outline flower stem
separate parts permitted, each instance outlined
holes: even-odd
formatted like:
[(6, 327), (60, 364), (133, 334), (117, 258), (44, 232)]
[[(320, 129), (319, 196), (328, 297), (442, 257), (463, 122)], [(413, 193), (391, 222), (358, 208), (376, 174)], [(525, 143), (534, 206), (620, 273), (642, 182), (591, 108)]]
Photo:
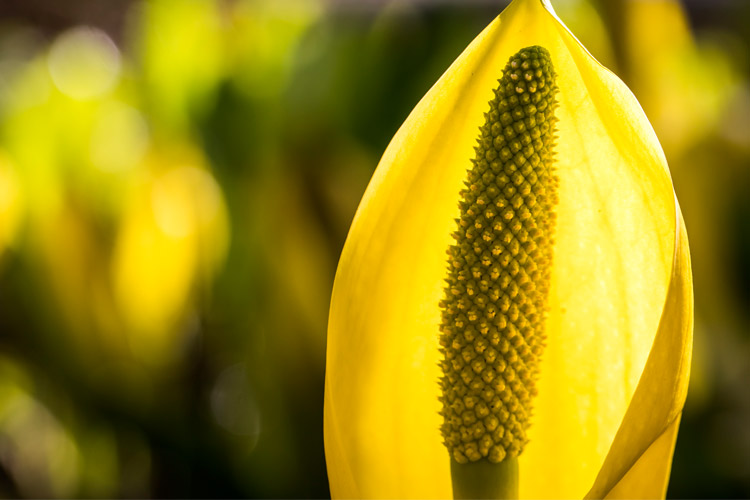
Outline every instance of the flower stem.
[(454, 499), (478, 499), (501, 500), (513, 500), (518, 499), (518, 482), (519, 472), (517, 457), (508, 457), (499, 463), (492, 463), (487, 460), (481, 460), (464, 464), (460, 464), (451, 458), (451, 471)]

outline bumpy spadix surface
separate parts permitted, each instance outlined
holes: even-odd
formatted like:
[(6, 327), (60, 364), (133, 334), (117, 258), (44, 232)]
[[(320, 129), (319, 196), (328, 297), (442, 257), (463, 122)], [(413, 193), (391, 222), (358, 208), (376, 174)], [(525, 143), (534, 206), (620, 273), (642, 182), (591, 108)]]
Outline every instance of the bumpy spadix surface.
[(485, 458), (494, 463), (519, 455), (525, 445), (540, 356), (544, 345), (544, 329), (551, 267), (555, 208), (557, 201), (557, 178), (554, 173), (555, 77), (548, 50), (534, 46), (522, 49), (508, 60), (480, 131), (475, 157), (460, 197), (455, 243), (448, 249), (448, 274), (442, 308), (441, 343), (443, 355), (441, 384), (444, 422), (441, 430), (447, 447), (456, 462), (465, 463)]
[(346, 498), (450, 498), (451, 492), (450, 460), (441, 435), (441, 355), (438, 339), (446, 273), (445, 255), (459, 216), (459, 195), (475, 152), (477, 134), (506, 62), (521, 48), (537, 45), (547, 48), (557, 76), (556, 172), (559, 180), (557, 214), (548, 300), (547, 343), (540, 363), (533, 419), (524, 451), (519, 457), (519, 494), (521, 498), (652, 497), (664, 496), (674, 441), (687, 386), (692, 334), (692, 289), (687, 241), (663, 152), (637, 101), (621, 81), (593, 59), (541, 0), (515, 0), (466, 49), (414, 109), (388, 146), (358, 209), (340, 259), (333, 290), (328, 331), (325, 407), (325, 445), (332, 496)]

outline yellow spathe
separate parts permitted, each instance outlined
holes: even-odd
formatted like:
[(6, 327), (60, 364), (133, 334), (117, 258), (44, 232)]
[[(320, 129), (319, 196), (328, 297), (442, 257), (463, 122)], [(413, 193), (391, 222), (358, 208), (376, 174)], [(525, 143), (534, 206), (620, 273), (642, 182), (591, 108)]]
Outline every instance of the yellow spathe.
[(443, 498), (451, 496), (449, 458), (440, 436), (438, 346), (441, 297), (458, 198), (492, 91), (509, 57), (523, 47), (537, 44), (549, 49), (558, 77), (557, 171), (560, 178), (558, 216), (547, 325), (548, 344), (541, 361), (541, 373), (527, 447), (519, 459), (521, 498), (552, 498), (664, 496), (674, 440), (687, 385), (692, 333), (692, 288), (687, 241), (665, 159), (654, 132), (633, 95), (618, 78), (594, 60), (541, 0), (516, 0), (476, 38), (413, 110), (388, 146), (358, 209), (340, 260), (334, 286), (329, 321), (325, 405), (325, 445), (332, 496), (339, 498)]

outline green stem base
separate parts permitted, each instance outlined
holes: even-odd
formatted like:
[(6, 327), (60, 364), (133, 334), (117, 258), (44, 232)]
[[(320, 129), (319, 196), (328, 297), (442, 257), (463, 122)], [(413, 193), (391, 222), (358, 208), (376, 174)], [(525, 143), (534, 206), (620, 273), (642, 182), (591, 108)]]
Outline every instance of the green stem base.
[(451, 473), (454, 499), (462, 499), (514, 500), (518, 498), (518, 482), (519, 470), (517, 457), (509, 457), (497, 464), (484, 460), (465, 464), (459, 464), (451, 458)]

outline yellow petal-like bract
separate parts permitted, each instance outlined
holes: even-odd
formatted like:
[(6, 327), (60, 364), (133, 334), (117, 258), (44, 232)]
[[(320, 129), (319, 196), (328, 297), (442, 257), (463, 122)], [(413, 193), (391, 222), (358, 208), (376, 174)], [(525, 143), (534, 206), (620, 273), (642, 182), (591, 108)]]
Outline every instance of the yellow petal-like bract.
[(541, 360), (528, 443), (519, 458), (520, 498), (656, 497), (665, 495), (675, 437), (686, 392), (692, 337), (692, 286), (686, 234), (661, 146), (635, 98), (620, 80), (592, 58), (542, 0), (516, 0), (476, 38), (413, 110), (388, 146), (358, 209), (341, 257), (334, 286), (329, 321), (325, 405), (325, 442), (331, 493), (338, 498), (444, 498), (452, 496), (449, 456), (441, 437), (439, 331), (447, 250), (459, 211), (458, 203), (483, 115), (506, 61), (523, 47), (538, 45), (548, 50), (557, 75), (556, 172), (559, 180), (554, 262), (551, 270), (546, 327), (547, 345)]

